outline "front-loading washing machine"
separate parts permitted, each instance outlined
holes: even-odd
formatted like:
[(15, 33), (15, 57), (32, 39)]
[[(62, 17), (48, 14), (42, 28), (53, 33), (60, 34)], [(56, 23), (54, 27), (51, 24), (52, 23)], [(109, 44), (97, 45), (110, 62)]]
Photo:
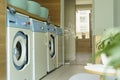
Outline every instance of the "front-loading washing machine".
[(57, 58), (56, 57), (57, 61), (57, 67), (59, 67), (63, 65), (63, 59), (62, 46), (62, 38), (63, 34), (62, 36), (63, 33), (61, 28), (60, 27), (56, 27), (56, 52), (57, 56), (56, 54)]
[(30, 19), (30, 22), (32, 34), (32, 39), (31, 37), (32, 41), (31, 39), (32, 43), (32, 47), (31, 52), (33, 52), (33, 74), (34, 72), (33, 76), (33, 80), (39, 80), (47, 74), (47, 53), (46, 55), (47, 51), (47, 43), (46, 45), (47, 41), (46, 35), (47, 29), (47, 27), (46, 22), (39, 21), (34, 19)]
[(30, 39), (31, 38), (30, 25), (28, 24), (29, 22), (29, 18), (28, 16), (15, 12), (17, 13), (10, 13), (8, 10), (7, 12), (7, 36), (6, 40), (7, 44), (6, 47), (7, 45), (6, 53), (7, 51), (7, 80), (32, 80), (32, 55), (30, 51), (31, 44)]
[(47, 37), (47, 72), (50, 72), (56, 68), (57, 63), (56, 58), (56, 54), (55, 50), (56, 46), (55, 48), (55, 41), (56, 37), (55, 33), (56, 35), (56, 30), (54, 25), (50, 24), (48, 24), (48, 28)]

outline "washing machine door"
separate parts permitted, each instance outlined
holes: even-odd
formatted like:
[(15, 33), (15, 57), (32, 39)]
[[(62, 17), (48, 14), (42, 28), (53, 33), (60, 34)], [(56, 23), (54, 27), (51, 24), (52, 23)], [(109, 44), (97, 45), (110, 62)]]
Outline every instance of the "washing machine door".
[(50, 36), (49, 45), (50, 57), (53, 58), (54, 58), (55, 54), (55, 37), (51, 34)]
[(17, 32), (14, 38), (13, 43), (13, 49), (12, 47), (13, 54), (12, 55), (13, 63), (16, 69), (19, 70), (23, 69), (24, 67), (28, 62), (28, 36), (26, 35), (22, 32)]

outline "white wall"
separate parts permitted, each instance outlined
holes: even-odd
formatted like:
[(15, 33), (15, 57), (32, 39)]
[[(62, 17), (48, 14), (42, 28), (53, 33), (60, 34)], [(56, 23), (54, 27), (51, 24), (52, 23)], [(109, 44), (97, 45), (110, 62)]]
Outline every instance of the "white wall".
[(120, 0), (114, 0), (114, 26), (120, 26)]
[(114, 18), (114, 14), (112, 13), (114, 13), (113, 8), (113, 3), (114, 5), (113, 0), (94, 0), (93, 6), (94, 6), (93, 14), (94, 18), (93, 21), (94, 19), (94, 26), (93, 31), (94, 29), (93, 33), (94, 31), (94, 35), (100, 35), (106, 30), (109, 28), (113, 27), (114, 25), (114, 20), (113, 22)]
[(65, 1), (64, 5), (65, 4), (64, 8), (65, 10), (65, 17), (64, 15), (65, 19), (65, 24), (64, 28), (66, 29), (66, 26), (69, 30), (67, 36), (65, 33), (65, 50), (64, 48), (65, 52), (65, 60), (75, 60), (75, 55), (76, 51), (75, 48), (76, 50), (75, 45), (75, 34), (74, 36), (75, 30), (75, 0), (63, 0)]
[[(106, 31), (109, 27), (110, 28), (114, 26), (114, 0), (94, 0), (93, 3), (93, 38), (92, 43), (93, 41), (92, 46), (93, 46), (92, 49), (93, 54), (97, 52), (96, 45), (98, 41), (101, 37), (101, 36), (105, 30)], [(100, 59), (98, 57), (95, 62), (96, 63), (100, 63)]]

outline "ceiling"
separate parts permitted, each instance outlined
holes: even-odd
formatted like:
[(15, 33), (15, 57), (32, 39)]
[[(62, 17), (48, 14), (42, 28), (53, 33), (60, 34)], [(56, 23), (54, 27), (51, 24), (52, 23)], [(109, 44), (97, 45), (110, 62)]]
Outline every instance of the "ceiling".
[(76, 5), (88, 4), (92, 4), (93, 2), (93, 0), (76, 0)]

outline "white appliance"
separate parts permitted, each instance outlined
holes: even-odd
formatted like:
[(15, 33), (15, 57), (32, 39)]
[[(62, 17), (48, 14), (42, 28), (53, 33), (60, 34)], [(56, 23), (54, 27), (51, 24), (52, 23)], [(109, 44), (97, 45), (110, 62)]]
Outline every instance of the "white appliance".
[(47, 41), (46, 34), (47, 30), (47, 26), (45, 22), (42, 22), (34, 19), (30, 19), (31, 28), (32, 32), (32, 41), (31, 39), (32, 43), (32, 49), (31, 49), (33, 53), (33, 74), (34, 72), (33, 76), (33, 80), (39, 80), (47, 74), (47, 53), (46, 55), (47, 51), (47, 44), (46, 46)]
[(31, 37), (30, 32), (31, 34), (30, 29), (30, 25), (28, 24), (29, 20), (29, 17), (19, 13), (10, 13), (8, 10), (7, 12), (7, 37), (6, 41), (7, 43), (6, 47), (7, 45), (7, 51), (6, 49), (7, 55), (7, 80), (32, 80), (32, 62), (31, 58), (32, 60), (32, 55), (30, 51), (31, 44), (30, 43), (30, 39)]
[(57, 61), (57, 67), (59, 67), (63, 65), (63, 59), (62, 46), (62, 35), (63, 33), (61, 28), (57, 27), (56, 28), (56, 49), (57, 59), (56, 57)]
[(57, 63), (56, 58), (56, 56), (55, 47), (56, 49), (55, 44), (55, 40), (56, 36), (55, 33), (55, 29), (54, 25), (50, 24), (48, 26), (47, 39), (48, 40), (47, 43), (48, 47), (47, 45), (47, 72), (50, 72), (56, 68)]

